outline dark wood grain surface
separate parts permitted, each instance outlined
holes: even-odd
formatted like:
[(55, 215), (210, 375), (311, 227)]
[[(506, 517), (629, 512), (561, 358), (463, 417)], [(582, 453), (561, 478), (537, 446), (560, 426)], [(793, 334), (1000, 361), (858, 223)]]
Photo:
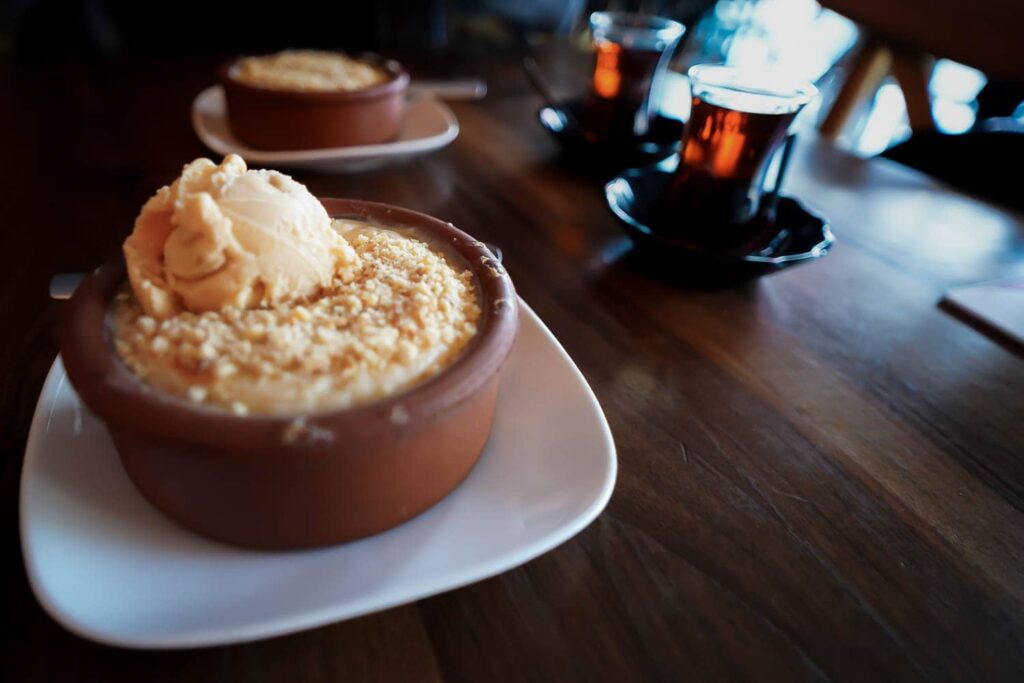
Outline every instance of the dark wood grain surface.
[(936, 307), (947, 286), (1024, 273), (1024, 218), (956, 193), (890, 162), (857, 160), (809, 138), (799, 145), (787, 188), (830, 218), (839, 243), (825, 259), (726, 290), (686, 288), (650, 276), (622, 254), (623, 233), (602, 203), (599, 183), (566, 171), (533, 116), (538, 103), (512, 62), (465, 63), (461, 73), (484, 72), (492, 89), (486, 102), (455, 104), (462, 132), (452, 147), (405, 165), (355, 176), (296, 173), (316, 194), (387, 201), (433, 214), (501, 247), (517, 287), (575, 359), (606, 411), (619, 452), (619, 480), (608, 509), (577, 538), (525, 566), (469, 587), (371, 616), (269, 641), (203, 650), (156, 653), (121, 651), (79, 640), (48, 619), (30, 593), (21, 563), (17, 516), (18, 479), (30, 415), (56, 349), (51, 336), (61, 308), (45, 294), (51, 273), (92, 269), (118, 248), (146, 197), (204, 151), (188, 125), (191, 100), (212, 78), (212, 60), (138, 60), (26, 66), (0, 62), (0, 110), (3, 268), (0, 272), (0, 431), (4, 586), (0, 680), (204, 681), (327, 680), (1024, 680), (1024, 362)]

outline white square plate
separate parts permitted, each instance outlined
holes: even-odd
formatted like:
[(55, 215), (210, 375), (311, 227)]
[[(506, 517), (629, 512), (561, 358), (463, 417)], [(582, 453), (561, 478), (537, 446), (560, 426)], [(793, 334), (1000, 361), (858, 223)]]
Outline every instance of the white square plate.
[(21, 539), (28, 575), (37, 599), (52, 617), (78, 635), (114, 646), (164, 648), (207, 646), (253, 640), (311, 628), (406, 603), (490, 577), (524, 563), (568, 540), (591, 522), (606, 505), (614, 485), (617, 464), (611, 432), (592, 391), (568, 355), (536, 315), (522, 303), (520, 332), (502, 380), (493, 432), (480, 461), (459, 488), (427, 512), (391, 530), (366, 539), (326, 549), (294, 552), (258, 552), (222, 545), (193, 534), (166, 519), (137, 492), (125, 474), (104, 426), (82, 406), (57, 358), (42, 391), (28, 438), (21, 485)]
[(370, 145), (294, 151), (275, 151), (259, 150), (248, 147), (234, 137), (228, 124), (224, 92), (222, 86), (211, 86), (197, 96), (192, 105), (192, 124), (197, 135), (206, 146), (222, 155), (234, 153), (243, 157), (247, 162), (319, 171), (357, 172), (379, 167), (438, 149), (450, 144), (458, 136), (459, 128), (455, 115), (446, 104), (430, 96), (411, 96), (407, 101), (398, 138), (392, 142)]

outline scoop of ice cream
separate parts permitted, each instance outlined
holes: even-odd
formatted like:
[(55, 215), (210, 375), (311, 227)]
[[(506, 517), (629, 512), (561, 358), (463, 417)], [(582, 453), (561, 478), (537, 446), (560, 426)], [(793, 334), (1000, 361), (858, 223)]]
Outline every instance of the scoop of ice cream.
[(195, 312), (218, 310), (232, 306), (247, 308), (268, 306), (311, 295), (330, 283), (337, 272), (352, 269), (357, 258), (353, 249), (333, 227), (324, 206), (303, 186), (280, 172), (249, 169), (238, 155), (228, 155), (219, 166), (204, 158), (189, 163), (172, 185), (163, 187), (145, 204), (124, 247), (129, 279), (137, 300), (149, 315), (163, 319), (184, 309)]

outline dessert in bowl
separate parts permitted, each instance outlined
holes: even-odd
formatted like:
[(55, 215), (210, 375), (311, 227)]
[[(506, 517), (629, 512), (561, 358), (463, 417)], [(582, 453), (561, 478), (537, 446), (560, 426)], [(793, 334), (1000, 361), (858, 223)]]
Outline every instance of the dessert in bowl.
[(340, 53), (317, 51), (285, 51), (271, 55), (233, 59), (221, 66), (218, 77), (225, 93), (229, 124), (235, 137), (254, 148), (268, 150), (301, 150), (387, 143), (399, 134), (409, 75), (397, 62), (371, 55), (354, 59)]
[(315, 200), (301, 185), (276, 172), (246, 170), (241, 158), (229, 157), (219, 166), (202, 159), (187, 166), (180, 179), (147, 202), (125, 247), (125, 256), (94, 272), (76, 291), (60, 337), (67, 374), (86, 405), (106, 422), (125, 469), (137, 488), (166, 515), (207, 536), (245, 546), (280, 549), (327, 545), (382, 531), (422, 512), (453, 490), (475, 465), (490, 431), (501, 369), (511, 349), (517, 325), (515, 294), (507, 274), (480, 243), (445, 222), (393, 206), (345, 200)]

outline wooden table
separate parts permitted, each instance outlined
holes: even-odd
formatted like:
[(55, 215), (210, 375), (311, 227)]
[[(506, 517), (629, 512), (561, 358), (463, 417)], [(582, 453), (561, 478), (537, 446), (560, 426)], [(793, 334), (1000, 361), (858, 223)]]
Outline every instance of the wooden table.
[(0, 67), (4, 270), (0, 273), (3, 556), (6, 577), (0, 668), (2, 680), (288, 680), (860, 680), (1024, 680), (1024, 362), (935, 307), (944, 287), (1024, 272), (1024, 218), (953, 192), (890, 162), (856, 160), (809, 138), (800, 145), (787, 188), (830, 217), (839, 242), (828, 258), (728, 290), (687, 289), (655, 280), (619, 258), (623, 233), (602, 203), (599, 183), (572, 174), (556, 164), (556, 149), (533, 120), (538, 103), (512, 62), (471, 63), (488, 76), (492, 94), (482, 103), (458, 104), (461, 136), (450, 148), (404, 166), (357, 176), (296, 174), (318, 194), (383, 200), (438, 215), (499, 246), (520, 292), (552, 329), (590, 381), (608, 416), (618, 449), (619, 481), (608, 509), (578, 537), (526, 566), (469, 587), (364, 618), (265, 642), (194, 651), (153, 653), (114, 650), (77, 639), (48, 619), (30, 593), (21, 564), (17, 530), (18, 477), (28, 424), (45, 374), (56, 352), (51, 336), (61, 308), (45, 294), (51, 273), (90, 269), (118, 249), (143, 201), (203, 150), (188, 125), (191, 99), (211, 78), (212, 60), (142, 60)]

